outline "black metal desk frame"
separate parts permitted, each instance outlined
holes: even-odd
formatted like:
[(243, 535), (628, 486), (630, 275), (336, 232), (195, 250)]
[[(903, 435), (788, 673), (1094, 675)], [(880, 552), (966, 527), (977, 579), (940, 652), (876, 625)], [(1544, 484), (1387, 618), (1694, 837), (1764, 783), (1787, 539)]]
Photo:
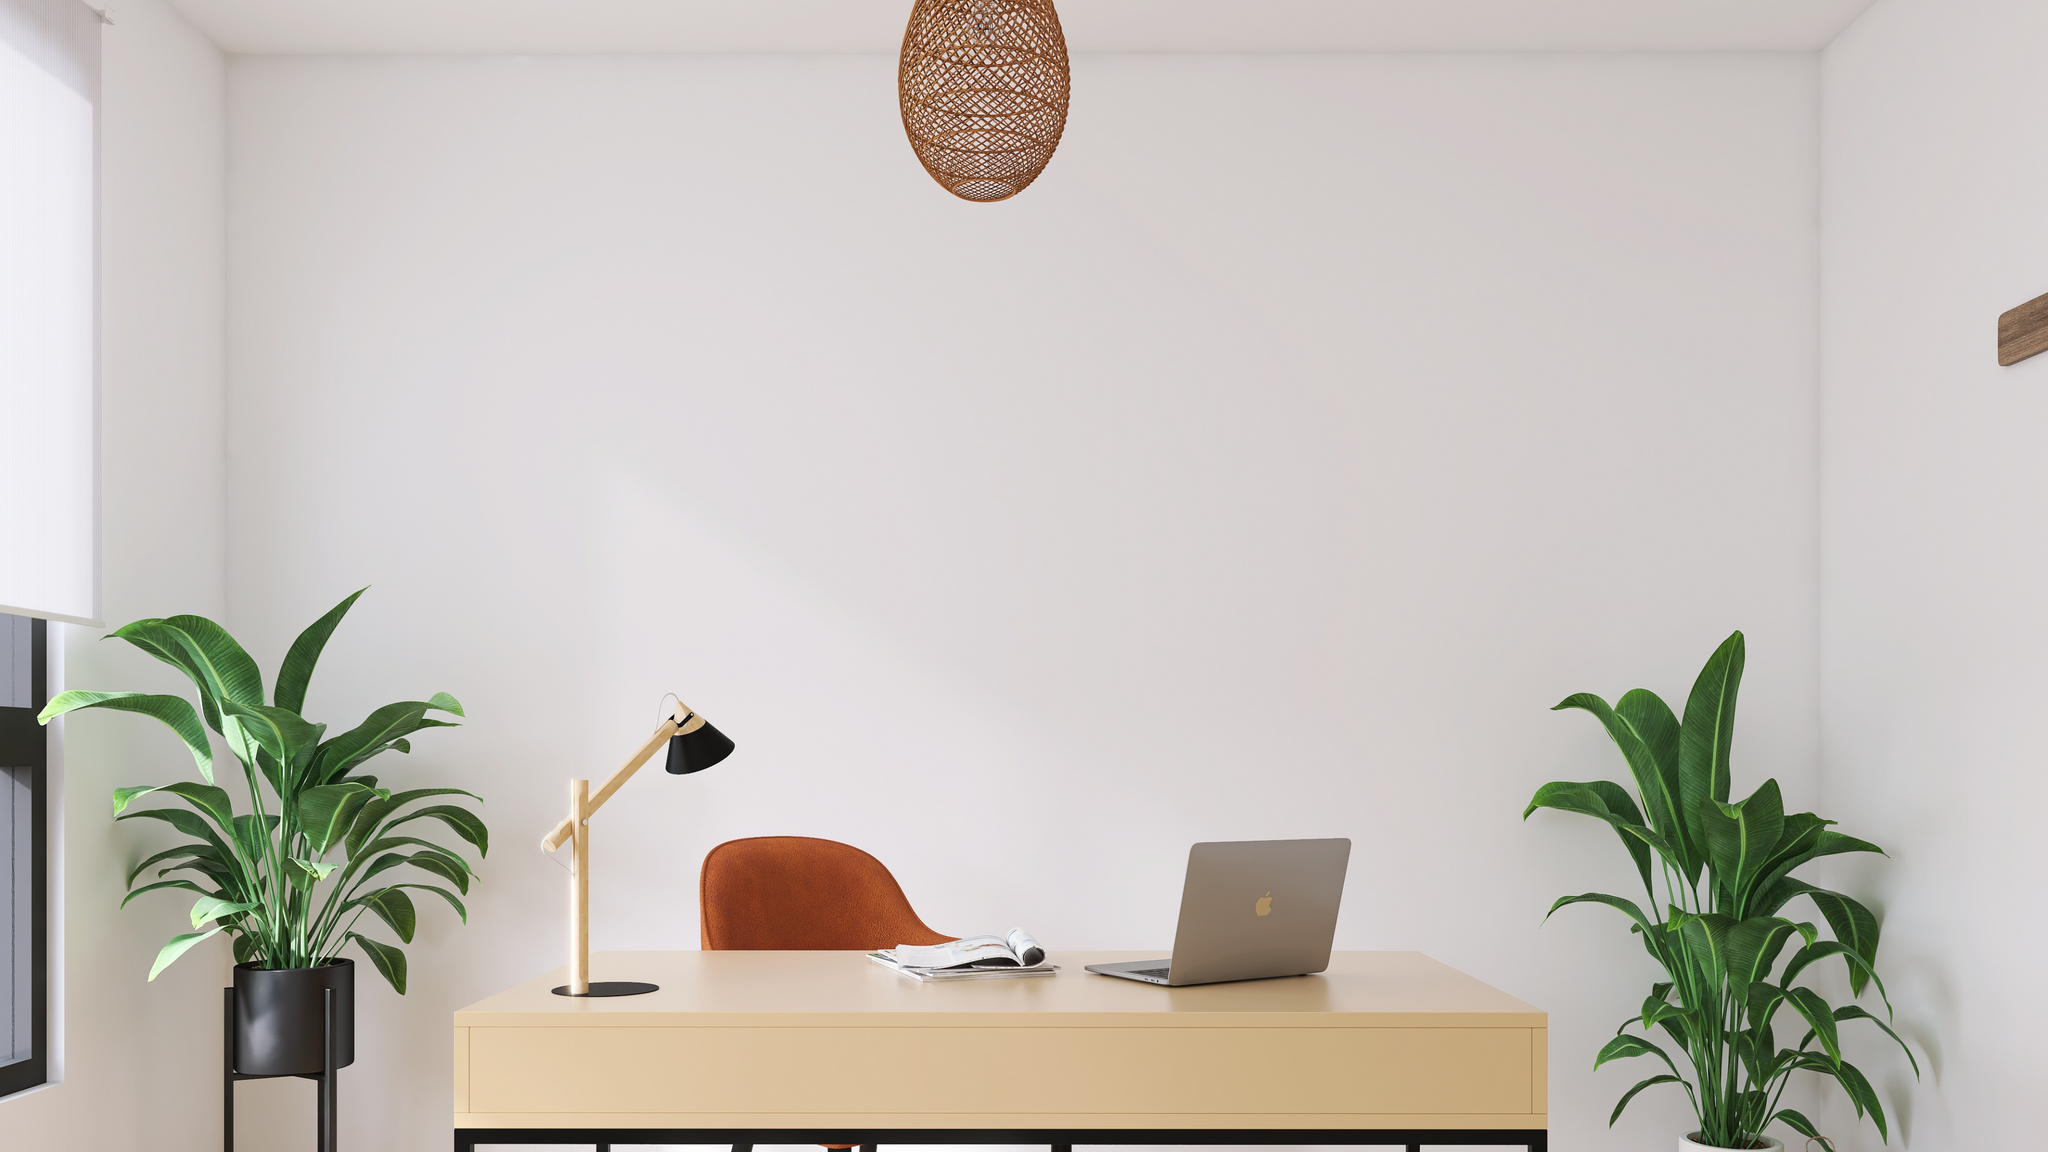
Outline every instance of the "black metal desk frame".
[(224, 988), (223, 1073), (223, 1152), (234, 1152), (235, 1106), (234, 1084), (241, 1081), (292, 1076), (317, 1081), (316, 1152), (337, 1152), (337, 1091), (338, 1071), (334, 1046), (335, 1020), (335, 994), (332, 988), (323, 990), (324, 1006), (322, 1047), (323, 1069), (319, 1073), (243, 1074), (236, 1071), (235, 1034), (236, 990), (232, 986)]
[(730, 1144), (735, 1152), (752, 1152), (754, 1144), (857, 1144), (862, 1152), (876, 1152), (876, 1145), (957, 1144), (1049, 1144), (1054, 1152), (1072, 1152), (1074, 1145), (1202, 1145), (1207, 1144), (1397, 1146), (1416, 1152), (1424, 1145), (1523, 1145), (1531, 1152), (1548, 1152), (1547, 1129), (1398, 1129), (1319, 1130), (1305, 1129), (1104, 1129), (1100, 1130), (894, 1129), (513, 1129), (455, 1128), (453, 1152), (475, 1152), (477, 1145), (595, 1145), (599, 1152), (609, 1152), (611, 1144)]

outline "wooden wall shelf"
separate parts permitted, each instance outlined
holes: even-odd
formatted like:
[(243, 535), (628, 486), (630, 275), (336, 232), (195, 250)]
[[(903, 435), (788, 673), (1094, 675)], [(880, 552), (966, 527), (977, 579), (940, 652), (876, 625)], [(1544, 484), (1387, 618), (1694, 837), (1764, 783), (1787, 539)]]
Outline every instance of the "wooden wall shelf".
[(2009, 366), (2048, 350), (2048, 295), (2042, 295), (2002, 314), (1998, 326), (1998, 357), (2000, 365)]

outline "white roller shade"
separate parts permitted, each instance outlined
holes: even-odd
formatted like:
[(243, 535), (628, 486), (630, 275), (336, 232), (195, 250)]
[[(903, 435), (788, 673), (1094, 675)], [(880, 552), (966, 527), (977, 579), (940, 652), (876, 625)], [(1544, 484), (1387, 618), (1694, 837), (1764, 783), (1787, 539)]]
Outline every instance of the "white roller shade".
[(97, 310), (97, 118), (100, 48), (100, 17), (78, 0), (0, 0), (0, 612), (96, 624), (98, 613)]

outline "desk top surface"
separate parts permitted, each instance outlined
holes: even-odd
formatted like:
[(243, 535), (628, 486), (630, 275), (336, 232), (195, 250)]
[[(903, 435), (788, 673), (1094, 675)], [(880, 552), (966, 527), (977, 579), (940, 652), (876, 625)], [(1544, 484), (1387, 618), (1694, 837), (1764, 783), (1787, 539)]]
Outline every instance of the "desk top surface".
[(660, 984), (659, 992), (628, 998), (567, 998), (549, 992), (567, 979), (563, 968), (456, 1011), (455, 1027), (629, 1027), (922, 1026), (1307, 1027), (1547, 1027), (1547, 1013), (1417, 952), (1335, 952), (1326, 973), (1300, 977), (1171, 988), (1086, 973), (1085, 965), (1158, 958), (1159, 952), (1052, 952), (1057, 976), (922, 984), (870, 962), (859, 952), (779, 951), (598, 952), (591, 960), (595, 980), (639, 980)]

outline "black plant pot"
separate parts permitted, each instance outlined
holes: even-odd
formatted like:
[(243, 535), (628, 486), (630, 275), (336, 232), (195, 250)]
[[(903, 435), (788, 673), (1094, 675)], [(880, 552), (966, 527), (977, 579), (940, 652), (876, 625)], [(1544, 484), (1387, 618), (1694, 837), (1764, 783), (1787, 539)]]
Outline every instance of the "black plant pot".
[(246, 963), (235, 966), (235, 1072), (260, 1076), (316, 1074), (323, 1070), (325, 990), (334, 989), (335, 1068), (348, 1066), (354, 1061), (353, 1002), (355, 963), (341, 958), (316, 968), (270, 970)]

